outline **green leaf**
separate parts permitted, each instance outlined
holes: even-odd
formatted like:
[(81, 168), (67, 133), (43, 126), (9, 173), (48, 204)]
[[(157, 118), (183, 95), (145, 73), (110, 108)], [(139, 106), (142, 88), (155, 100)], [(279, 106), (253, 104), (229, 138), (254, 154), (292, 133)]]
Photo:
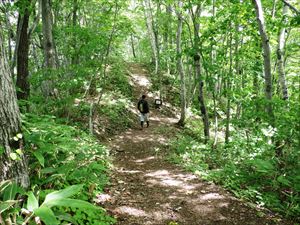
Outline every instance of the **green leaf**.
[(57, 225), (59, 224), (53, 212), (50, 208), (44, 206), (39, 208), (34, 211), (35, 215), (36, 215), (41, 218), (42, 221), (47, 225)]
[(10, 185), (11, 185), (12, 182), (10, 180), (6, 180), (1, 182), (0, 183), (0, 193), (4, 192), (5, 189)]
[(38, 201), (34, 195), (33, 192), (29, 192), (28, 197), (27, 204), (27, 208), (29, 211), (33, 211), (37, 209), (39, 206)]
[(74, 225), (77, 225), (78, 224), (76, 220), (76, 219), (73, 218), (70, 214), (63, 212), (56, 212), (55, 214), (57, 218), (61, 221), (65, 221), (69, 222)]
[(51, 202), (70, 197), (73, 195), (74, 195), (79, 192), (82, 188), (82, 185), (75, 185), (68, 187), (62, 190), (56, 191), (53, 192), (47, 195), (43, 204), (47, 205), (51, 205)]
[(57, 171), (57, 169), (50, 167), (48, 167), (41, 170), (42, 175), (43, 174), (49, 174), (53, 173)]
[(17, 149), (16, 152), (19, 156), (22, 156), (23, 155), (23, 151), (21, 149)]
[(38, 151), (34, 151), (33, 154), (39, 162), (42, 167), (44, 167), (45, 159), (43, 155)]
[(254, 161), (253, 159), (253, 164), (256, 168), (257, 171), (263, 173), (271, 173), (275, 170), (274, 167), (274, 166), (271, 161), (260, 159), (255, 159)]
[(281, 175), (277, 178), (277, 181), (286, 186), (290, 187), (291, 185), (291, 183), (285, 176)]
[(5, 150), (3, 146), (0, 146), (0, 157), (4, 152)]
[(4, 202), (0, 202), (0, 214), (4, 212), (10, 208), (11, 207), (19, 201), (6, 201)]
[(60, 206), (71, 207), (83, 209), (97, 209), (97, 207), (90, 203), (82, 200), (72, 199), (68, 198), (65, 198), (61, 199), (56, 199), (48, 202), (44, 205), (50, 208), (54, 206)]
[(14, 200), (16, 196), (17, 193), (22, 193), (25, 191), (14, 182), (10, 184), (5, 188), (5, 190), (3, 192), (3, 200), (5, 201), (10, 200)]
[(10, 158), (13, 160), (17, 160), (18, 157), (16, 153), (10, 153)]

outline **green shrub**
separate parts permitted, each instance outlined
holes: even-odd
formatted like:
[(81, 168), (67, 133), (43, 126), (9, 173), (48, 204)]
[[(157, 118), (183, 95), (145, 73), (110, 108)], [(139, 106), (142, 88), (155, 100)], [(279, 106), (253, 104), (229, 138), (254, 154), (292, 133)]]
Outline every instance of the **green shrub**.
[(0, 188), (0, 209), (2, 218), (9, 219), (14, 223), (20, 224), (26, 221), (26, 224), (38, 217), (47, 225), (72, 223), (73, 224), (100, 224), (107, 225), (112, 224), (116, 221), (105, 213), (103, 209), (88, 202), (92, 200), (96, 194), (101, 192), (108, 181), (106, 173), (109, 166), (108, 159), (108, 150), (91, 136), (82, 131), (77, 127), (73, 127), (57, 123), (54, 116), (39, 116), (31, 114), (27, 114), (23, 116), (24, 132), (26, 142), (25, 151), (29, 157), (31, 188), (28, 192), (19, 187), (14, 183), (9, 181), (1, 183)]
[(239, 197), (254, 201), (257, 204), (264, 206), (291, 217), (298, 218), (300, 210), (300, 178), (299, 173), (300, 169), (299, 162), (299, 151), (291, 148), (285, 151), (282, 158), (278, 159), (274, 150), (275, 146), (271, 142), (271, 137), (275, 135), (272, 129), (263, 124), (247, 134), (245, 130), (241, 129), (231, 131), (231, 141), (228, 146), (220, 143), (217, 148), (211, 148), (210, 144), (206, 145), (202, 143), (202, 138), (198, 129), (199, 127), (197, 123), (189, 123), (186, 128), (171, 141), (171, 148), (173, 149), (172, 160), (183, 165), (188, 169), (193, 171), (198, 174), (203, 178), (221, 184)]

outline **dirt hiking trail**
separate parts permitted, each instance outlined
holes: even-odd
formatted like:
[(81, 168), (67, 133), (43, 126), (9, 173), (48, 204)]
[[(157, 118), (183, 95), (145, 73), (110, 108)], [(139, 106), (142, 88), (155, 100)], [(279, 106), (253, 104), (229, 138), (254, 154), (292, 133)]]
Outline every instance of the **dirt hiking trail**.
[[(168, 139), (173, 137), (176, 132), (175, 124), (179, 119), (172, 117), (167, 117), (156, 111), (150, 106), (151, 113), (150, 120), (150, 127), (140, 130), (137, 121), (137, 127), (126, 131), (126, 132), (114, 137), (110, 144), (111, 150), (114, 158), (113, 162), (114, 168), (112, 173), (111, 184), (106, 193), (98, 196), (99, 201), (108, 212), (117, 218), (117, 225), (205, 225), (239, 224), (237, 225), (292, 224), (278, 219), (273, 218), (270, 213), (260, 217), (258, 211), (245, 205), (242, 201), (238, 200), (222, 188), (214, 184), (203, 181), (198, 177), (167, 161), (167, 143)], [(134, 93), (137, 99), (144, 91), (147, 91), (150, 83), (147, 77), (147, 72), (143, 67), (136, 64), (131, 64), (130, 70), (132, 81), (136, 88)], [(151, 104), (152, 100), (151, 97), (147, 99)]]

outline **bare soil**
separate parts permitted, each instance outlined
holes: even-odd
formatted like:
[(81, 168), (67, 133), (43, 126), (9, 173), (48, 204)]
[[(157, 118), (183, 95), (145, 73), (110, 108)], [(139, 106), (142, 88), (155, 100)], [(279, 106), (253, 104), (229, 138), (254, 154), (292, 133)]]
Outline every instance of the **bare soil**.
[[(164, 116), (158, 111), (152, 109), (151, 116), (150, 127), (140, 130), (137, 122), (136, 128), (130, 129), (123, 133), (114, 137), (110, 142), (110, 146), (114, 157), (113, 164), (114, 166), (111, 177), (111, 184), (106, 193), (98, 196), (98, 202), (104, 206), (118, 221), (117, 225), (185, 225), (236, 224), (240, 225), (269, 224), (293, 224), (280, 219), (269, 212), (262, 213), (256, 209), (235, 198), (228, 192), (215, 184), (203, 181), (198, 177), (167, 161), (168, 149), (168, 140), (173, 137), (176, 132), (175, 124), (178, 118)], [(144, 91), (148, 90), (147, 75), (145, 70), (141, 67), (137, 65), (131, 65), (131, 70), (133, 82), (137, 89), (134, 93), (138, 96)], [(144, 81), (145, 87), (141, 81)]]

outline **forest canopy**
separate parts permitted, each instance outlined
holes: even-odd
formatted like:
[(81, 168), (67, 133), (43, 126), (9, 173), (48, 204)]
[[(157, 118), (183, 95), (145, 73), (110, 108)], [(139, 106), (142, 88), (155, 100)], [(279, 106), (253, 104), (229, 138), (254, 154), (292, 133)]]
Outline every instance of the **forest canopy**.
[[(109, 151), (101, 141), (136, 125), (136, 117), (134, 113), (137, 97), (128, 75), (131, 62), (145, 66), (151, 73), (150, 78), (153, 85), (148, 87), (153, 96), (171, 105), (172, 111), (178, 118), (179, 131), (170, 142), (170, 154), (173, 161), (192, 170), (206, 179), (221, 184), (238, 196), (275, 211), (286, 217), (299, 219), (300, 211), (300, 7), (299, 0), (228, 0), (224, 1), (212, 0), (18, 0), (0, 2), (0, 126), (0, 211), (0, 225), (6, 219), (30, 222), (34, 216), (40, 217), (48, 225), (49, 218), (57, 224), (69, 220), (58, 213), (78, 215), (77, 222), (83, 219), (79, 216), (83, 213), (93, 221), (111, 224), (114, 220), (101, 209), (94, 206), (92, 200), (95, 194), (103, 191), (108, 181), (109, 161)], [(47, 202), (51, 196), (57, 196), (57, 202)], [(24, 206), (28, 210), (27, 214), (21, 211)], [(91, 172), (95, 175), (87, 178)], [(75, 207), (66, 207), (69, 203)]]

